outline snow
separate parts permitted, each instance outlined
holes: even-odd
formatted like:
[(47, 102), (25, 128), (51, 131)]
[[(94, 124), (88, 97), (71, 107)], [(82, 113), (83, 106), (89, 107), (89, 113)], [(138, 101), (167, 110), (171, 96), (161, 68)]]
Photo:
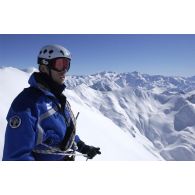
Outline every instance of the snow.
[(32, 74), (34, 72), (38, 72), (38, 69), (34, 67), (28, 67), (30, 68), (20, 69), (23, 71), (29, 74)]
[[(103, 72), (94, 75), (82, 76), (82, 82), (79, 76), (75, 77), (73, 76), (69, 77), (68, 86), (81, 98), (83, 103), (96, 110), (112, 120), (113, 122), (125, 132), (129, 132), (132, 136), (138, 138), (140, 134), (144, 136), (153, 143), (153, 145), (166, 160), (195, 160), (195, 147), (194, 143), (195, 137), (195, 128), (194, 115), (195, 111), (194, 98), (195, 93), (194, 86), (194, 77), (187, 78), (181, 77), (167, 77), (158, 75), (156, 76), (143, 75), (137, 72), (129, 73), (123, 73), (119, 74), (107, 72)], [(113, 87), (115, 82), (119, 87), (110, 88), (111, 84)], [(74, 85), (71, 85), (73, 77)], [(92, 87), (99, 85), (99, 87)]]
[[(110, 120), (99, 113), (93, 111), (86, 107), (71, 102), (74, 111), (75, 110), (81, 111), (78, 120), (78, 134), (80, 135), (81, 139), (86, 140), (87, 144), (98, 146), (101, 148), (102, 155), (98, 155), (95, 160), (153, 160), (158, 160), (162, 159), (156, 151), (152, 151), (152, 147), (146, 140), (142, 140), (142, 144), (141, 144), (129, 134), (124, 132)], [(145, 145), (145, 147), (142, 146)]]
[(152, 75), (142, 74), (138, 72), (126, 73), (122, 73), (118, 74), (114, 72), (107, 72), (105, 71), (103, 72), (91, 75), (81, 76), (69, 76), (69, 77), (66, 82), (68, 88), (72, 88), (83, 83), (84, 83), (88, 86), (93, 86), (94, 84), (97, 90), (97, 83), (99, 83), (100, 87), (103, 88), (109, 87), (109, 85), (110, 85), (114, 86), (114, 90), (116, 88), (123, 88), (127, 86), (135, 88), (140, 87), (143, 89), (152, 90), (157, 90), (157, 94), (161, 89), (161, 93), (165, 92), (166, 93), (170, 92), (175, 93), (189, 92), (190, 91), (195, 90), (195, 81), (194, 77), (184, 78), (186, 77), (176, 77), (156, 75)]
[[(164, 160), (153, 146), (151, 142), (142, 135), (137, 136), (136, 138), (127, 132), (124, 132), (120, 127), (113, 123), (113, 121), (106, 117), (94, 107), (94, 105), (87, 104), (83, 101), (83, 97), (78, 94), (73, 90), (66, 90), (65, 93), (69, 99), (75, 114), (79, 111), (80, 113), (77, 126), (78, 131), (77, 132), (80, 137), (84, 141), (88, 144), (100, 147), (102, 154), (94, 158), (96, 160), (160, 160)], [(24, 88), (28, 86), (27, 82), (30, 75), (27, 71), (23, 71), (15, 68), (9, 67), (7, 68), (0, 68), (0, 88), (1, 92), (0, 97), (1, 101), (0, 102), (0, 114), (1, 118), (0, 131), (0, 156), (2, 159), (2, 154), (4, 141), (4, 137), (6, 125), (6, 115), (11, 103), (17, 94), (21, 92)], [(90, 88), (83, 84), (79, 87), (89, 95), (93, 99), (97, 95), (94, 93), (94, 89)], [(77, 160), (85, 160), (85, 157), (77, 157)], [(102, 93), (97, 91), (99, 95)]]
[[(67, 88), (64, 92), (72, 106), (74, 113), (80, 112), (77, 127), (78, 135), (87, 143), (101, 148), (102, 155), (95, 157), (95, 160), (195, 160), (195, 97), (195, 77), (186, 78), (182, 77), (167, 77), (159, 75), (152, 76), (136, 72), (130, 73), (118, 73), (106, 72), (83, 76), (67, 76), (66, 81)], [(15, 96), (24, 88), (28, 86), (27, 81), (33, 69), (23, 71), (11, 67), (0, 69), (0, 89), (3, 93), (0, 94), (0, 105), (1, 109), (0, 112), (1, 122), (0, 127), (1, 131), (0, 148), (1, 146), (0, 155), (2, 156), (3, 141), (6, 124), (5, 118), (10, 105)], [(86, 160), (81, 157), (77, 157), (77, 160)]]

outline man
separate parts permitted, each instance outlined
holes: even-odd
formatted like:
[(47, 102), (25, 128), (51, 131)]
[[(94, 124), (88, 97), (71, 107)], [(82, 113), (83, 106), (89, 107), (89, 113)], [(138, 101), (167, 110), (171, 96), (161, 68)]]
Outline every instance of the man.
[(64, 82), (66, 73), (70, 69), (71, 56), (70, 52), (64, 47), (57, 45), (48, 45), (42, 48), (38, 56), (39, 71), (32, 74), (29, 80), (30, 87), (25, 89), (16, 97), (11, 106), (7, 116), (7, 120), (8, 122), (6, 130), (4, 147), (3, 160), (56, 160), (54, 161), (63, 160), (74, 160), (75, 150), (85, 155), (87, 158), (92, 159), (96, 154), (101, 154), (100, 149), (95, 147), (86, 145), (76, 134), (76, 121), (66, 97), (62, 93), (65, 88)]

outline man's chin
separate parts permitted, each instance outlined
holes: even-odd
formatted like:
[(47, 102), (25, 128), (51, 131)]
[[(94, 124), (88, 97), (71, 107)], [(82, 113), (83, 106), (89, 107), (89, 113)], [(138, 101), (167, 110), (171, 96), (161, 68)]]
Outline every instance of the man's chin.
[(66, 77), (61, 77), (59, 80), (59, 84), (64, 84), (65, 78)]

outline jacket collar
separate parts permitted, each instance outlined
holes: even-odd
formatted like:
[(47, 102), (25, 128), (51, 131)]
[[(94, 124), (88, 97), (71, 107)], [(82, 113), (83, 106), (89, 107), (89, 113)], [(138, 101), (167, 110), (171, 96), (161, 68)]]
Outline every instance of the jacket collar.
[(67, 87), (64, 84), (60, 85), (55, 83), (50, 77), (43, 73), (38, 72), (34, 72), (30, 77), (28, 82), (32, 88), (33, 87), (34, 87), (42, 91), (45, 95), (50, 96), (56, 97), (61, 95), (64, 90)]

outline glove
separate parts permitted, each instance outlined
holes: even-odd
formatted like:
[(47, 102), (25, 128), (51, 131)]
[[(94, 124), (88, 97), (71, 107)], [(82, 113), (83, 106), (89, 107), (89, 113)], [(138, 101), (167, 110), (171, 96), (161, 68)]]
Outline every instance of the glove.
[(82, 153), (83, 154), (87, 154), (88, 158), (91, 159), (98, 154), (101, 154), (100, 149), (99, 147), (89, 146), (84, 143), (85, 142), (79, 141), (77, 144), (78, 148), (78, 152)]

